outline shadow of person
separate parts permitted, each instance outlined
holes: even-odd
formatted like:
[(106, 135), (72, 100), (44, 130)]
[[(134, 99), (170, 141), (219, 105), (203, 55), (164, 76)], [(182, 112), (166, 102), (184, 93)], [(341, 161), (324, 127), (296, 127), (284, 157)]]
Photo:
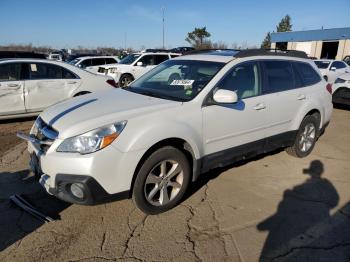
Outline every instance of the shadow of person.
[(339, 196), (335, 188), (330, 181), (321, 177), (324, 171), (324, 167), (321, 161), (315, 160), (310, 163), (310, 168), (303, 170), (303, 173), (310, 176), (304, 183), (284, 192), (283, 200), (281, 201), (275, 214), (258, 224), (256, 228), (260, 231), (270, 231), (264, 245), (260, 257), (260, 261), (270, 261), (286, 254), (294, 247), (298, 246), (305, 241), (306, 238), (313, 237), (307, 234), (311, 229), (321, 222), (330, 218), (330, 210), (338, 204), (339, 200)]
[(20, 194), (39, 211), (55, 219), (60, 219), (59, 213), (70, 206), (70, 204), (59, 200), (52, 196), (48, 195), (35, 178), (34, 176), (30, 176), (29, 170), (23, 170), (16, 172), (4, 172), (0, 173), (0, 252), (37, 229), (45, 222), (35, 218), (12, 203), (9, 199), (10, 196), (16, 194)]

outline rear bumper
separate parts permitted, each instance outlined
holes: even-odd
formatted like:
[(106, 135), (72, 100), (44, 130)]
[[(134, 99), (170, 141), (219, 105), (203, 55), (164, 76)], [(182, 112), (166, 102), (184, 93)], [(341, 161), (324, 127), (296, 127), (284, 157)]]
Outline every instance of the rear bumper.
[(322, 127), (320, 130), (319, 135), (320, 136), (322, 136), (324, 133), (326, 129), (329, 125), (330, 122), (326, 122)]
[(332, 97), (332, 102), (335, 104), (339, 104), (350, 105), (350, 89), (348, 88), (338, 88), (340, 89), (336, 90)]

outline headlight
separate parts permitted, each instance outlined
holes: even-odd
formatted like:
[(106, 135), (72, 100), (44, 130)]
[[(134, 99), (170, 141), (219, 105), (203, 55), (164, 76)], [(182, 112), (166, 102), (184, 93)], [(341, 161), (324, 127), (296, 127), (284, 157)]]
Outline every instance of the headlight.
[(341, 83), (345, 83), (346, 81), (346, 80), (339, 78), (337, 78), (334, 83), (336, 84)]
[(116, 74), (117, 72), (117, 67), (112, 67), (114, 68), (109, 68), (109, 73)]
[(71, 153), (76, 152), (82, 154), (86, 154), (95, 152), (104, 148), (111, 144), (121, 133), (126, 125), (127, 121), (120, 121), (120, 122), (110, 125), (99, 128), (78, 136), (73, 137), (65, 139), (59, 146), (57, 149), (57, 152), (69, 152)]
[(39, 120), (40, 116), (39, 118), (38, 116), (32, 127), (30, 131), (31, 136), (32, 135), (37, 136), (38, 132)]

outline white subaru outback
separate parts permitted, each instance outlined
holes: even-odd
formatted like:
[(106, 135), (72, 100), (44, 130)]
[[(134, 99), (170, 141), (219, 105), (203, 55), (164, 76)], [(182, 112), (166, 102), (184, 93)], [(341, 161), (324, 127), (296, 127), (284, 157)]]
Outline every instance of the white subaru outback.
[[(325, 82), (314, 63), (306, 58), (305, 54), (297, 51), (275, 52), (260, 50), (249, 50), (239, 51), (228, 50), (224, 51), (205, 51), (168, 60), (123, 89), (116, 89), (75, 98), (49, 108), (38, 117), (29, 135), (17, 134), (28, 141), (32, 169), (40, 178), (40, 182), (48, 192), (65, 201), (80, 204), (93, 204), (128, 197), (132, 197), (137, 206), (145, 213), (154, 214), (166, 211), (180, 202), (191, 182), (211, 169), (225, 165), (282, 147), (290, 154), (297, 157), (305, 157), (312, 151), (317, 139), (330, 121), (332, 110), (331, 86)], [(164, 79), (163, 75), (169, 75), (169, 79)]]

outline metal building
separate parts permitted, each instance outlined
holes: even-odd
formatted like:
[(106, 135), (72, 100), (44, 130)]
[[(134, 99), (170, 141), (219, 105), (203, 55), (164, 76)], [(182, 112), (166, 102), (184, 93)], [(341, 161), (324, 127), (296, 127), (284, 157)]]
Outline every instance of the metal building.
[(350, 55), (350, 27), (345, 28), (341, 28), (325, 29), (318, 30), (298, 31), (271, 33), (271, 48), (275, 48), (284, 49), (305, 51), (310, 57), (322, 58), (337, 59), (342, 60), (345, 56)]

